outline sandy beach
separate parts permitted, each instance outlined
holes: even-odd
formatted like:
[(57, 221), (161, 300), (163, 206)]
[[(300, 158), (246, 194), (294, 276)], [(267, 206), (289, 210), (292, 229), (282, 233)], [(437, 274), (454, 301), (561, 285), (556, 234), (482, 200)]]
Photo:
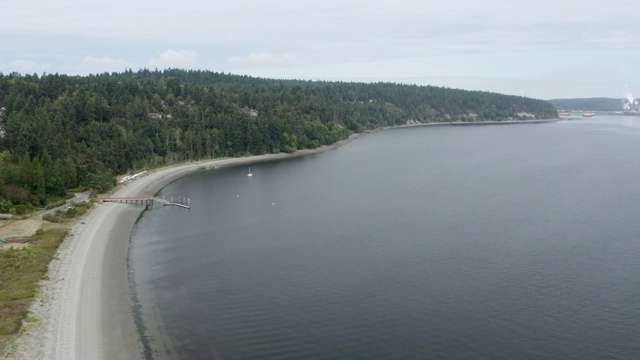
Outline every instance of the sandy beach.
[[(129, 204), (97, 203), (91, 211), (74, 225), (68, 237), (64, 240), (49, 267), (48, 280), (42, 282), (41, 292), (32, 305), (30, 316), (39, 320), (34, 323), (27, 324), (8, 352), (8, 359), (57, 359), (61, 360), (108, 359), (143, 359), (142, 347), (133, 316), (128, 277), (128, 257), (129, 241), (133, 227), (144, 207)], [(330, 150), (356, 138), (356, 134), (348, 139), (333, 145), (311, 150), (304, 150), (291, 154), (273, 154), (238, 158), (214, 160), (169, 167), (157, 170), (118, 187), (112, 196), (151, 196), (170, 183), (184, 176), (195, 172), (225, 167), (275, 160)]]

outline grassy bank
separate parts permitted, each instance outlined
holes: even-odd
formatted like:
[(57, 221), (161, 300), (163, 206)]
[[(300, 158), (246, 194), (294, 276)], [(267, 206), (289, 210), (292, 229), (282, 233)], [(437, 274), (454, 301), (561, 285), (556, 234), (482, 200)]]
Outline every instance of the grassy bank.
[[(32, 302), (38, 290), (38, 283), (46, 274), (50, 261), (54, 258), (57, 248), (68, 233), (69, 229), (65, 227), (46, 231), (38, 230), (30, 240), (31, 246), (20, 249), (10, 249), (0, 252), (0, 354), (4, 352), (8, 340), (17, 334), (27, 315)], [(28, 321), (37, 321), (37, 319), (26, 319)]]
[(39, 319), (28, 316), (29, 309), (35, 297), (38, 293), (40, 280), (45, 279), (50, 262), (54, 259), (57, 249), (69, 232), (74, 219), (85, 214), (92, 206), (93, 202), (73, 202), (71, 206), (58, 210), (53, 214), (43, 216), (40, 228), (29, 239), (27, 247), (17, 248), (10, 248), (0, 252), (0, 355), (4, 353), (9, 341), (17, 335), (24, 323), (35, 323)]

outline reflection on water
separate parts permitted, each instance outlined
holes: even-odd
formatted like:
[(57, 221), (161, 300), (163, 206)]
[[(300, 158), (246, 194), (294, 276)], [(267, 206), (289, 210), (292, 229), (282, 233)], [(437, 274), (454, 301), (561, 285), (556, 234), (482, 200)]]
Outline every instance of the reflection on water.
[(640, 117), (636, 116), (612, 116), (598, 115), (591, 118), (574, 118), (567, 120), (563, 120), (558, 123), (561, 126), (575, 129), (579, 131), (607, 131), (630, 135), (640, 135)]
[(621, 121), (624, 126), (636, 128), (640, 128), (640, 117), (632, 116), (622, 116), (622, 121)]

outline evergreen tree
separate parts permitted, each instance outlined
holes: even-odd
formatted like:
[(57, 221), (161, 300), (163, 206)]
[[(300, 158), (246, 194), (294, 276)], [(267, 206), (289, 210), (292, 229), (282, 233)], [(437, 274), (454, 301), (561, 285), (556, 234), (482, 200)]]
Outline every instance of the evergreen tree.
[(129, 69), (123, 73), (104, 74), (82, 77), (53, 74), (36, 75), (0, 74), (0, 134), (0, 161), (0, 194), (5, 200), (40, 203), (63, 196), (66, 190), (84, 185), (104, 192), (115, 184), (114, 175), (137, 169), (197, 159), (293, 151), (327, 145), (348, 137), (350, 133), (387, 126), (401, 125), (409, 122), (476, 121), (518, 119), (521, 112), (538, 119), (558, 117), (555, 108), (545, 101), (485, 92), (457, 90), (436, 87), (385, 83), (365, 84), (361, 83), (262, 79), (205, 71), (171, 69), (162, 71), (141, 70), (135, 73)]

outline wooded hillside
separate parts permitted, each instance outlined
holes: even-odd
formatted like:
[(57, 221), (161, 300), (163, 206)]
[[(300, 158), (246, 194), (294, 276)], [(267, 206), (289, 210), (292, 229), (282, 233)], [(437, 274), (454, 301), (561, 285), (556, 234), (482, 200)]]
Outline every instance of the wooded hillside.
[(572, 98), (570, 99), (553, 99), (547, 101), (559, 110), (565, 110), (569, 111), (573, 110), (580, 111), (624, 111), (624, 101), (616, 98)]
[(115, 184), (115, 175), (139, 169), (192, 160), (294, 151), (333, 143), (353, 133), (378, 127), (404, 124), (408, 121), (427, 122), (556, 118), (557, 111), (547, 102), (520, 97), (484, 92), (457, 90), (428, 86), (402, 85), (387, 83), (366, 84), (362, 83), (274, 80), (202, 71), (167, 70), (163, 71), (140, 71), (86, 76), (0, 74), (0, 212), (21, 212), (32, 206), (40, 206), (65, 194), (68, 189), (84, 185), (104, 192)]

